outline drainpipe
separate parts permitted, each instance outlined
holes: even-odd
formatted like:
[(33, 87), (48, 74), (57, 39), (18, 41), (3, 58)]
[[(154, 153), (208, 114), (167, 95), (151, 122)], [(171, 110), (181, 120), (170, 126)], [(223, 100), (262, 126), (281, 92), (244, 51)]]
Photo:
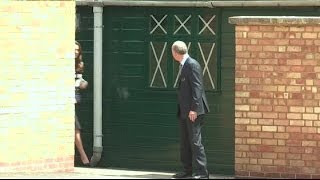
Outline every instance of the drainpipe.
[(76, 5), (79, 6), (133, 6), (164, 7), (207, 7), (211, 8), (222, 7), (276, 7), (307, 7), (307, 6), (311, 7), (315, 7), (320, 6), (320, 0), (262, 0), (250, 1), (246, 0), (238, 1), (221, 1), (223, 0), (217, 1), (172, 1), (140, 0), (104, 0), (96, 1), (80, 0), (76, 0)]
[(101, 6), (99, 7), (93, 7), (94, 19), (94, 107), (93, 111), (94, 110), (93, 139), (93, 155), (90, 162), (92, 166), (96, 166), (100, 160), (101, 159), (101, 155), (103, 151), (102, 140), (103, 135), (102, 132), (102, 44), (103, 24), (102, 20), (103, 16), (103, 7)]

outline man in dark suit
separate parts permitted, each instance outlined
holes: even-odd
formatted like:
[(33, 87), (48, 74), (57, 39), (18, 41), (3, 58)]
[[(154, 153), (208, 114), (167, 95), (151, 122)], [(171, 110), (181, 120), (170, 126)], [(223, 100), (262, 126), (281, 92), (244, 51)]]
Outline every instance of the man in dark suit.
[(178, 85), (178, 113), (177, 113), (180, 123), (181, 138), (180, 147), (180, 158), (184, 168), (183, 172), (173, 175), (173, 178), (192, 178), (196, 179), (209, 178), (209, 174), (207, 170), (207, 161), (204, 147), (201, 142), (201, 129), (203, 125), (204, 116), (209, 110), (208, 104), (203, 85), (203, 78), (202, 69), (199, 63), (188, 55), (188, 50), (186, 44), (181, 41), (175, 41), (172, 46), (172, 53), (173, 57), (182, 67)]

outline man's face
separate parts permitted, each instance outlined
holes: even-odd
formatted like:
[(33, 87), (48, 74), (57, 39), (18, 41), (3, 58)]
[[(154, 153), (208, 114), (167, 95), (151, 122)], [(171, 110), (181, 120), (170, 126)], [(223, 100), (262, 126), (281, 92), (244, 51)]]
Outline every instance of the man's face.
[(172, 51), (172, 55), (174, 59), (174, 60), (178, 61), (177, 53), (173, 50)]
[(76, 43), (75, 46), (75, 58), (78, 58), (80, 53), (80, 49), (78, 45)]

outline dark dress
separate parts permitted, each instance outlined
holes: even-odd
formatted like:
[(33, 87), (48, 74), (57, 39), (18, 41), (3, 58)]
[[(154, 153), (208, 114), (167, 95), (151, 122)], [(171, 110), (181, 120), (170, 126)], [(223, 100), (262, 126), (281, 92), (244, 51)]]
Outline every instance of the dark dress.
[(83, 69), (84, 65), (83, 62), (76, 62), (75, 65), (75, 72), (76, 70), (75, 79), (75, 97), (76, 101), (75, 106), (75, 129), (80, 129), (81, 131), (81, 124), (80, 124), (78, 116), (80, 108), (81, 98), (81, 89), (79, 88), (80, 84), (80, 82), (83, 78), (82, 77)]
[(81, 130), (82, 129), (79, 121), (78, 118), (77, 114), (75, 114), (75, 129), (77, 129)]

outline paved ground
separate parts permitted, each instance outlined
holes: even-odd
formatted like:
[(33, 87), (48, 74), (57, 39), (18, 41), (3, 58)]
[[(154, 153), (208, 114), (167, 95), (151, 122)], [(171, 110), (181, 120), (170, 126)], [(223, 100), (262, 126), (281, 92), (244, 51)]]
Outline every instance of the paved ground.
[[(111, 169), (89, 168), (75, 167), (75, 171), (71, 173), (0, 173), (0, 179), (170, 179), (174, 173), (162, 172), (139, 171), (113, 169)], [(230, 176), (222, 176), (210, 175), (210, 179), (235, 179)]]

